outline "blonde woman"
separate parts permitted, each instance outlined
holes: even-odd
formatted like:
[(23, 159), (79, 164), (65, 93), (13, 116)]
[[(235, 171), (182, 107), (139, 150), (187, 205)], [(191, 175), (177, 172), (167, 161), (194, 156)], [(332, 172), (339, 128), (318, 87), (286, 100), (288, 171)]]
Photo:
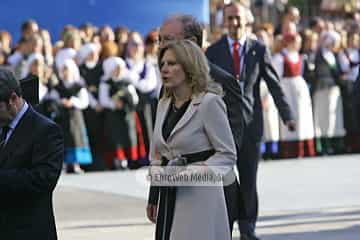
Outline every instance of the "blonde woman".
[[(221, 96), (221, 88), (211, 81), (209, 75), (209, 69), (206, 58), (199, 47), (189, 40), (170, 42), (161, 50), (159, 56), (159, 63), (164, 89), (164, 94), (158, 105), (155, 126), (150, 149), (150, 160), (152, 166), (164, 166), (181, 165), (186, 169), (183, 178), (187, 174), (192, 174), (210, 173), (216, 169), (221, 176), (231, 171), (236, 159), (235, 145), (227, 117), (226, 108)], [(206, 240), (231, 239), (224, 193), (222, 184), (209, 185), (205, 182), (191, 182), (196, 184), (188, 184), (188, 182), (175, 182), (166, 188), (160, 180), (160, 201), (158, 205), (158, 211), (148, 212), (149, 218), (156, 222), (156, 240), (165, 239), (179, 240), (188, 239)], [(153, 167), (150, 170), (151, 175)]]

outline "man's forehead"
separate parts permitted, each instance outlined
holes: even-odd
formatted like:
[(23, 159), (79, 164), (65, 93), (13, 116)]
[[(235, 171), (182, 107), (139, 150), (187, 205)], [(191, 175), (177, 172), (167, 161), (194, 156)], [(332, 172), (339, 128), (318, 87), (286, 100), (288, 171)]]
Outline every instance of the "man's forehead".
[(228, 6), (224, 9), (224, 13), (228, 16), (230, 15), (235, 16), (243, 16), (246, 14), (246, 10), (245, 7), (241, 6), (242, 5), (233, 4), (229, 6)]

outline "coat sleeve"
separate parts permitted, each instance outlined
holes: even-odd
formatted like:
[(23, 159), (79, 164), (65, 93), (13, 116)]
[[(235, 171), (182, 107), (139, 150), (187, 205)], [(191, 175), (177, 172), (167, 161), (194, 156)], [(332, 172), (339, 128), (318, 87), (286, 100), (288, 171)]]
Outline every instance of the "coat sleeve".
[[(157, 134), (158, 133), (154, 133), (151, 140), (150, 145), (149, 153), (150, 167), (153, 165), (159, 165), (161, 164), (160, 157), (155, 148), (155, 134)], [(152, 205), (156, 205), (158, 204), (159, 196), (159, 186), (153, 186), (151, 185), (149, 189), (148, 200), (148, 204)], [(155, 130), (159, 120), (158, 119), (160, 108), (158, 107), (156, 115), (157, 116), (155, 122)]]
[[(148, 197), (148, 204), (151, 205), (156, 205), (158, 204), (159, 196), (159, 187), (157, 186), (150, 185)], [(154, 134), (153, 136), (150, 145), (149, 153), (150, 167), (151, 169), (152, 165), (160, 165), (160, 160), (156, 155), (156, 153), (154, 141)], [(149, 171), (151, 170), (150, 168)]]
[(148, 198), (148, 204), (151, 205), (156, 205), (158, 204), (159, 196), (159, 187), (157, 186), (150, 186)]
[(2, 199), (5, 198), (11, 199), (18, 198), (29, 198), (44, 194), (50, 193), (54, 190), (61, 172), (64, 155), (64, 146), (63, 135), (60, 127), (54, 124), (49, 124), (42, 126), (42, 129), (34, 141), (34, 147), (31, 154), (31, 166), (27, 168), (15, 169), (8, 169), (0, 170), (0, 195)]
[(273, 98), (280, 115), (284, 123), (285, 122), (286, 122), (294, 119), (289, 105), (286, 98), (280, 85), (279, 76), (272, 63), (272, 58), (270, 52), (268, 48), (264, 46), (264, 55), (262, 63), (261, 75), (263, 79), (264, 79)]
[(79, 92), (77, 96), (74, 96), (70, 98), (70, 100), (73, 104), (74, 107), (78, 109), (82, 110), (86, 109), (89, 105), (89, 96), (88, 92), (86, 88), (82, 88)]
[(225, 174), (232, 169), (236, 162), (236, 149), (228, 118), (225, 104), (220, 96), (216, 95), (212, 95), (204, 104), (203, 112), (202, 110), (205, 131), (209, 139), (209, 140), (215, 151), (215, 154), (205, 161), (206, 165), (219, 167), (225, 169), (224, 173), (220, 168), (221, 173)]
[[(148, 204), (151, 205), (156, 205), (158, 204), (159, 196), (159, 188), (160, 187), (151, 185), (151, 183), (150, 181), (150, 185), (148, 197)], [(150, 150), (149, 154), (150, 164), (150, 168), (153, 167), (151, 165), (155, 162), (159, 162), (159, 160), (156, 160), (154, 155), (155, 151), (154, 146), (154, 141), (152, 140), (150, 144)], [(149, 175), (151, 171), (151, 169), (149, 169)]]
[(109, 84), (108, 84), (104, 81), (100, 83), (99, 88), (99, 101), (101, 105), (105, 108), (111, 109), (115, 109), (115, 104), (113, 100), (111, 99), (110, 94), (110, 88)]
[(139, 80), (135, 82), (134, 83), (135, 86), (140, 92), (145, 93), (149, 93), (155, 90), (157, 85), (157, 81), (156, 70), (154, 66), (150, 64), (146, 63), (147, 70), (146, 71), (145, 77), (142, 79), (139, 78)]

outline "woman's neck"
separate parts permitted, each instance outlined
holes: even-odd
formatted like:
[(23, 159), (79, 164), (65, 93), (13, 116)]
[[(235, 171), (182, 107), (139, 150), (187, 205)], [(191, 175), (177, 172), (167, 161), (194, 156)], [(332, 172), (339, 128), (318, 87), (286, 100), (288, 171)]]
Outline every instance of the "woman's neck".
[(175, 90), (173, 94), (174, 102), (175, 106), (178, 107), (183, 106), (181, 105), (190, 99), (191, 99), (192, 93), (191, 94), (191, 89), (186, 86)]

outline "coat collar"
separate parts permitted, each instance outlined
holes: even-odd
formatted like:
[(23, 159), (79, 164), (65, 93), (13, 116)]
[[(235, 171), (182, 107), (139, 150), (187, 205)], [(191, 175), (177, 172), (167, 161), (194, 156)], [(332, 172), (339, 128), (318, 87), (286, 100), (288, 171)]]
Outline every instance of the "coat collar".
[[(178, 131), (186, 125), (197, 111), (203, 98), (205, 94), (206, 93), (200, 93), (200, 94), (193, 97), (187, 109), (184, 114), (171, 132), (166, 142), (169, 142), (172, 136)], [(160, 124), (159, 127), (159, 131), (161, 134), (161, 138), (164, 142), (165, 144), (165, 141), (162, 136), (162, 129), (165, 119), (166, 116), (169, 110), (171, 102), (171, 98), (164, 98), (166, 99), (161, 99), (158, 107), (162, 109), (161, 110), (159, 116), (158, 115)]]
[(246, 35), (244, 35), (238, 40), (234, 40), (228, 35), (226, 35), (227, 40), (228, 44), (228, 46), (232, 48), (232, 44), (233, 46), (234, 42), (237, 42), (241, 45), (239, 46), (244, 46), (246, 43), (246, 39), (247, 39)]
[(250, 54), (251, 54), (250, 50), (252, 49), (254, 42), (254, 41), (249, 38), (246, 39), (245, 48), (245, 57), (246, 57)]

